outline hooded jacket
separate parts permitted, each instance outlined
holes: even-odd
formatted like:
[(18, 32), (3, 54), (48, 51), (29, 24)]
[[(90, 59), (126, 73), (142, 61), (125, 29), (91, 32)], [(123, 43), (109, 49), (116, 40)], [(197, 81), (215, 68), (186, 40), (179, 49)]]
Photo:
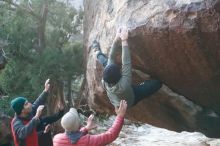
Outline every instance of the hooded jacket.
[(71, 142), (66, 133), (56, 134), (53, 140), (53, 146), (104, 146), (111, 143), (117, 138), (122, 127), (124, 121), (124, 117), (117, 116), (111, 128), (109, 129), (104, 133), (96, 135), (93, 135), (87, 134), (81, 137), (75, 144), (71, 144)]

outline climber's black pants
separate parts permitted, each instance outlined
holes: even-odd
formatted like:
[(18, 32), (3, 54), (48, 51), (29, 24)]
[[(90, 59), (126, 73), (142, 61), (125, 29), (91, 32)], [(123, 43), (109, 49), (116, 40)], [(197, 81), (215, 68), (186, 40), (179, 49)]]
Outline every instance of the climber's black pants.
[(96, 57), (97, 57), (98, 62), (102, 65), (103, 65), (104, 68), (107, 64), (108, 60), (107, 56), (100, 51), (99, 52)]
[(151, 79), (153, 80), (146, 80), (142, 83), (138, 85), (132, 85), (133, 91), (134, 91), (135, 99), (134, 103), (133, 105), (137, 104), (140, 101), (146, 97), (151, 95), (158, 91), (161, 88), (162, 84), (159, 80)]

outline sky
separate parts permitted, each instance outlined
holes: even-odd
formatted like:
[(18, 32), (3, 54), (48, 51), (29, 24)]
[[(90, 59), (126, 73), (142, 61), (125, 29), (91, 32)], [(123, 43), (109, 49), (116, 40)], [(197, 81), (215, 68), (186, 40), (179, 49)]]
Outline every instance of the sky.
[(78, 10), (80, 7), (80, 5), (83, 9), (83, 0), (62, 0), (68, 2), (72, 5)]

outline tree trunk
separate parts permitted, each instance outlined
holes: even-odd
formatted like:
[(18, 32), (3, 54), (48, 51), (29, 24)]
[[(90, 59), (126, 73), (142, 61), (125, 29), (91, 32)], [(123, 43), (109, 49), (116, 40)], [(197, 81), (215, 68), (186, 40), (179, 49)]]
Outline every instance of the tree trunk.
[(48, 10), (48, 4), (46, 4), (48, 3), (44, 4), (43, 8), (43, 12), (41, 17), (39, 21), (38, 32), (38, 48), (39, 46), (38, 51), (40, 53), (40, 55), (46, 46), (45, 41), (45, 33), (46, 25)]

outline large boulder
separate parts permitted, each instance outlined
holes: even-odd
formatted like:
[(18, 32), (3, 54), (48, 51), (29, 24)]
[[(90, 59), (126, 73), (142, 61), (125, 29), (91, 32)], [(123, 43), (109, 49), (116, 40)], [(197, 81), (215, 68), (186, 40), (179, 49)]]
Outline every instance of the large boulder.
[[(125, 120), (123, 127), (118, 137), (115, 141), (108, 145), (109, 146), (219, 146), (220, 144), (220, 139), (217, 139), (209, 138), (198, 132), (185, 132), (187, 131), (180, 132), (176, 132), (152, 126), (153, 125), (137, 123), (133, 123), (127, 120)], [(100, 127), (94, 132), (99, 133), (104, 132), (114, 121), (115, 117), (111, 116), (108, 120), (104, 120), (103, 123), (98, 124), (101, 125), (105, 125), (102, 127)]]
[(95, 55), (89, 47), (93, 39), (97, 39), (100, 43), (103, 52), (107, 54), (115, 35), (117, 27), (125, 25), (130, 29), (129, 38), (129, 44), (131, 51), (133, 75), (133, 83), (141, 83), (143, 80), (148, 79), (147, 75), (161, 80), (165, 84), (159, 92), (144, 100), (128, 111), (128, 118), (149, 123), (157, 126), (179, 131), (185, 130), (192, 131), (196, 130), (201, 131), (209, 136), (220, 137), (218, 125), (220, 110), (220, 63), (220, 30), (219, 26), (220, 14), (220, 0), (149, 0), (127, 0), (117, 1), (111, 0), (107, 1), (93, 0), (84, 0), (84, 7), (85, 11), (84, 30), (85, 58), (86, 66), (86, 87), (84, 91), (88, 97), (89, 104), (98, 111), (113, 113), (113, 108), (109, 102), (101, 83), (103, 67), (97, 63)]

